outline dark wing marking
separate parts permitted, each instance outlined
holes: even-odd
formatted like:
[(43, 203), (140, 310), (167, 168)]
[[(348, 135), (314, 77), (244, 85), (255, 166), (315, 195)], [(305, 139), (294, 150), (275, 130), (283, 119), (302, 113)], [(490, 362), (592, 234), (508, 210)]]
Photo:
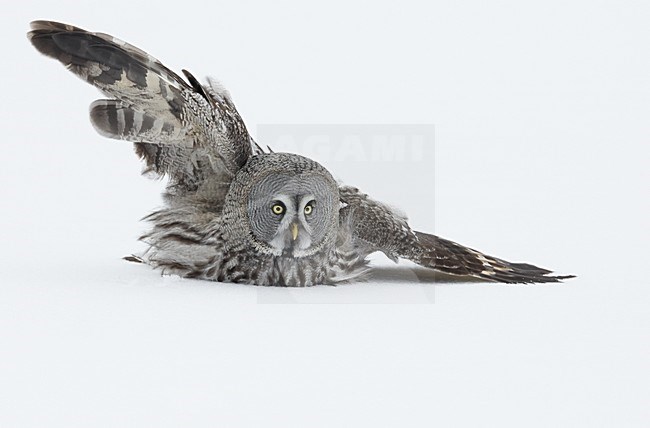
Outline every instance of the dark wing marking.
[(91, 121), (98, 133), (108, 138), (118, 139), (130, 141), (158, 141), (181, 147), (188, 145), (192, 141), (187, 139), (183, 128), (177, 120), (166, 120), (152, 112), (141, 110), (122, 101), (114, 99), (96, 100), (90, 105), (90, 115)]
[(453, 275), (470, 276), (503, 283), (537, 283), (558, 282), (575, 276), (549, 276), (551, 271), (523, 263), (513, 263), (486, 255), (480, 252), (434, 235), (413, 231), (409, 226), (406, 218), (384, 204), (373, 200), (355, 188), (345, 186), (340, 188), (341, 202), (346, 205), (341, 210), (341, 220), (351, 232), (358, 247), (367, 252), (382, 251), (395, 262), (399, 258), (408, 259), (423, 266)]
[(418, 239), (418, 245), (411, 249), (405, 249), (405, 257), (421, 265), (439, 270), (443, 272), (458, 275), (468, 275), (488, 280), (505, 283), (540, 283), (559, 282), (565, 279), (575, 278), (573, 275), (557, 276), (550, 276), (552, 271), (529, 264), (523, 263), (514, 263), (484, 254), (478, 251), (436, 236), (420, 232), (414, 232)]
[(232, 178), (253, 153), (252, 140), (227, 91), (214, 89), (212, 84), (203, 87), (189, 72), (184, 72), (191, 84), (186, 82), (156, 59), (138, 48), (107, 34), (89, 32), (74, 26), (48, 21), (36, 21), (30, 24), (32, 29), (28, 34), (31, 43), (42, 53), (59, 61), (71, 71), (96, 87), (112, 99), (94, 101), (90, 111), (91, 121), (99, 133), (110, 138), (126, 140), (136, 143), (136, 152), (146, 161), (146, 171), (171, 176), (173, 185), (189, 190), (196, 189), (202, 180), (213, 174)]
[(201, 95), (215, 108), (215, 100), (207, 94), (206, 90), (190, 72), (184, 69), (182, 71), (191, 85), (194, 90)]
[(128, 105), (135, 106), (172, 120), (180, 120), (185, 101), (181, 93), (192, 89), (179, 76), (164, 66), (156, 59), (137, 48), (109, 35), (98, 33), (91, 33), (74, 26), (48, 21), (36, 21), (31, 23), (32, 31), (28, 32), (28, 37), (35, 48), (45, 55), (58, 60), (72, 72), (110, 96), (114, 97)]

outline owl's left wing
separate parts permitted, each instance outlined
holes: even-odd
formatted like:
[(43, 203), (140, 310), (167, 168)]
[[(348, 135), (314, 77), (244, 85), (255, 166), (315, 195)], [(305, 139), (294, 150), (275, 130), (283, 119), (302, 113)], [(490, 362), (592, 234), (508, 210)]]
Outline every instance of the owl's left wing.
[(536, 283), (559, 282), (574, 276), (549, 276), (551, 271), (524, 263), (513, 263), (484, 254), (478, 251), (433, 235), (412, 230), (405, 217), (383, 203), (374, 200), (353, 187), (343, 186), (340, 190), (341, 201), (344, 205), (340, 212), (342, 228), (352, 234), (353, 244), (360, 250), (369, 253), (380, 251), (396, 262), (400, 258), (407, 259), (428, 268), (454, 275), (478, 277), (487, 280), (506, 283)]
[(34, 47), (42, 53), (59, 61), (69, 70), (97, 88), (110, 98), (92, 102), (90, 112), (91, 122), (99, 133), (110, 138), (135, 142), (136, 151), (146, 163), (147, 171), (170, 176), (173, 184), (189, 190), (197, 187), (206, 177), (215, 174), (232, 178), (253, 153), (255, 146), (227, 91), (214, 81), (204, 87), (188, 72), (184, 71), (187, 82), (155, 58), (136, 47), (107, 34), (90, 32), (70, 25), (49, 21), (33, 21), (28, 37)]

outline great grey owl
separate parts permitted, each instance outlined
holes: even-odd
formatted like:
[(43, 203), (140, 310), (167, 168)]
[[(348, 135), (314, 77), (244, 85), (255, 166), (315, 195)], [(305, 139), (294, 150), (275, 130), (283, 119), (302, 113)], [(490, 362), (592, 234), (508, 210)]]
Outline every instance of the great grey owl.
[(107, 34), (89, 32), (73, 26), (49, 21), (34, 21), (27, 37), (38, 51), (61, 62), (69, 70), (96, 87), (109, 98), (92, 102), (90, 109), (90, 121), (101, 135), (134, 143), (136, 152), (146, 164), (145, 172), (168, 177), (164, 208), (145, 217), (153, 226), (141, 239), (150, 246), (141, 257), (133, 257), (165, 272), (191, 278), (262, 285), (301, 286), (347, 282), (364, 276), (368, 269), (367, 255), (380, 251), (396, 262), (400, 257), (445, 273), (472, 276), (505, 283), (557, 282), (571, 276), (550, 276), (550, 271), (525, 263), (511, 263), (432, 235), (412, 230), (403, 215), (352, 187), (339, 185), (325, 168), (313, 160), (297, 155), (262, 150), (250, 136), (227, 91), (211, 78), (205, 86), (184, 69), (185, 80), (143, 51)]

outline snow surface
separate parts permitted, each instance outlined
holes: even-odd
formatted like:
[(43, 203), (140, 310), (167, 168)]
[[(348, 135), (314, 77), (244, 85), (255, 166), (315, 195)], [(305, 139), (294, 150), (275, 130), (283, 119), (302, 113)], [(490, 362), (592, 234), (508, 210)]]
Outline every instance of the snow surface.
[[(322, 9), (302, 4), (193, 4), (145, 5), (132, 2), (82, 3), (65, 1), (3, 6), (4, 72), (0, 184), (0, 427), (205, 426), (234, 427), (484, 426), (513, 427), (650, 427), (650, 331), (648, 267), (650, 67), (650, 7), (644, 2), (445, 2), (381, 4), (333, 3)], [(360, 162), (333, 171), (336, 175), (408, 213), (414, 226), (509, 260), (534, 263), (579, 277), (560, 285), (514, 286), (460, 282), (376, 257), (377, 273), (369, 283), (293, 290), (212, 283), (168, 277), (120, 258), (141, 248), (136, 239), (146, 226), (137, 220), (160, 204), (161, 182), (144, 180), (129, 144), (100, 138), (87, 120), (87, 107), (99, 94), (33, 49), (24, 38), (30, 19), (57, 19), (118, 36), (163, 59), (173, 69), (215, 75), (227, 86), (254, 136), (266, 124), (435, 124), (435, 170), (424, 164)]]

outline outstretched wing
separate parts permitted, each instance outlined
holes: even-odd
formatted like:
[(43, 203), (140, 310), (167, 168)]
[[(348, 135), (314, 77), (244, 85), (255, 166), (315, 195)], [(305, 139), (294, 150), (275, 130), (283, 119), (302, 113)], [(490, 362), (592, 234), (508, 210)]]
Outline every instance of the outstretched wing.
[(216, 174), (232, 177), (246, 162), (253, 152), (252, 140), (227, 91), (211, 80), (208, 86), (201, 85), (189, 72), (184, 72), (190, 83), (189, 84), (153, 57), (141, 50), (110, 35), (90, 32), (74, 26), (48, 21), (34, 21), (28, 36), (34, 47), (42, 53), (59, 61), (75, 74), (96, 87), (110, 98), (93, 102), (90, 109), (91, 122), (99, 133), (109, 138), (125, 140), (136, 143), (136, 151), (146, 163), (146, 171), (171, 176), (171, 184), (186, 191), (196, 189), (206, 177)]
[(412, 230), (405, 217), (386, 205), (372, 199), (355, 188), (345, 186), (340, 188), (341, 201), (345, 206), (341, 211), (341, 221), (350, 232), (354, 241), (354, 245), (361, 251), (369, 253), (381, 251), (394, 261), (400, 258), (408, 259), (423, 266), (453, 275), (470, 276), (503, 283), (536, 283), (557, 282), (574, 276), (549, 276), (551, 271), (523, 263), (513, 263), (490, 256), (437, 236)]

